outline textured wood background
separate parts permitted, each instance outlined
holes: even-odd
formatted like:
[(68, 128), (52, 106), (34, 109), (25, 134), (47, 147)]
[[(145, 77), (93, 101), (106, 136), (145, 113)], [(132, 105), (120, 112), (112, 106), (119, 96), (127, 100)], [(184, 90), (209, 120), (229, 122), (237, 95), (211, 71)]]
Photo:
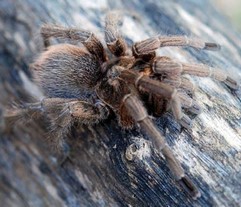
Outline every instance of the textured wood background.
[[(159, 51), (159, 55), (166, 55), (184, 62), (199, 62), (220, 68), (234, 76), (237, 80), (241, 81), (241, 36), (233, 30), (229, 22), (206, 0), (199, 1), (187, 0), (182, 1), (170, 0), (157, 1), (151, 0), (142, 1), (138, 0), (124, 1), (99, 0), (94, 2), (79, 0), (70, 1), (64, 0), (49, 1), (45, 3), (39, 0), (0, 0), (0, 127), (1, 131), (0, 142), (0, 206), (69, 206), (73, 207), (82, 206), (216, 206), (241, 206), (241, 105), (240, 92), (232, 92), (224, 85), (210, 79), (192, 78), (200, 87), (196, 92), (196, 96), (203, 108), (203, 113), (195, 119), (193, 130), (182, 132), (170, 113), (156, 120), (159, 127), (165, 135), (168, 142), (190, 176), (200, 188), (202, 197), (196, 201), (190, 200), (174, 180), (165, 164), (164, 160), (153, 152), (147, 137), (143, 137), (138, 130), (124, 131), (118, 126), (114, 118), (93, 127), (84, 126), (73, 129), (69, 139), (71, 161), (67, 161), (62, 167), (58, 165), (55, 158), (44, 141), (47, 126), (41, 122), (21, 123), (11, 126), (4, 126), (2, 115), (4, 108), (14, 101), (31, 101), (31, 95), (40, 98), (41, 94), (31, 81), (31, 76), (28, 66), (43, 48), (38, 33), (40, 26), (44, 23), (54, 23), (69, 26), (73, 26), (93, 31), (103, 40), (104, 17), (109, 10), (116, 9), (124, 11), (124, 22), (122, 26), (122, 32), (129, 44), (157, 34), (186, 35), (198, 37), (206, 40), (218, 42), (222, 45), (222, 50), (216, 53), (196, 50), (187, 48), (166, 48)], [(134, 144), (137, 148), (135, 152), (131, 152), (134, 161), (127, 161), (126, 154)]]

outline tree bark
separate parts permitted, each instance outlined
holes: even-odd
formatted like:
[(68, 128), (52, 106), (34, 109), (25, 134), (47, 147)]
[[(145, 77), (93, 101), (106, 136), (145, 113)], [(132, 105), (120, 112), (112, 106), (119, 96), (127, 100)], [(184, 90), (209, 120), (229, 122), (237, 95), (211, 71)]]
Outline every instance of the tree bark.
[[(127, 131), (120, 128), (114, 116), (109, 119), (95, 126), (78, 126), (74, 127), (68, 139), (71, 160), (67, 161), (61, 166), (56, 162), (56, 158), (50, 151), (45, 141), (47, 125), (43, 122), (19, 123), (12, 125), (4, 125), (3, 113), (5, 108), (15, 101), (29, 102), (33, 97), (37, 98), (42, 95), (32, 81), (28, 66), (42, 50), (42, 41), (38, 34), (40, 26), (44, 23), (51, 23), (69, 26), (73, 26), (93, 31), (103, 40), (104, 22), (104, 17), (109, 10), (117, 9), (124, 12), (124, 22), (122, 26), (122, 34), (127, 40), (128, 44), (159, 34), (168, 35), (184, 35), (193, 36), (221, 44), (223, 49), (219, 52), (209, 52), (186, 48), (164, 48), (159, 50), (157, 54), (169, 56), (184, 62), (199, 62), (220, 68), (239, 80), (241, 79), (241, 39), (226, 19), (207, 0), (197, 1), (186, 0), (181, 2), (173, 0), (154, 1), (150, 0), (143, 2), (139, 0), (131, 1), (72, 1), (60, 0), (45, 2), (38, 0), (34, 1), (26, 0), (1, 0), (0, 5), (0, 92), (0, 127), (1, 131), (0, 144), (0, 202), (1, 206), (136, 206), (241, 206), (241, 108), (240, 93), (231, 91), (226, 85), (207, 78), (191, 78), (199, 86), (195, 96), (203, 108), (203, 113), (195, 118), (192, 130), (182, 130), (170, 113), (155, 120), (175, 154), (184, 167), (187, 173), (195, 182), (201, 191), (202, 197), (195, 201), (188, 197), (176, 182), (167, 167), (165, 161), (153, 150), (148, 137), (144, 137), (137, 129)], [(137, 151), (130, 151), (134, 145)]]

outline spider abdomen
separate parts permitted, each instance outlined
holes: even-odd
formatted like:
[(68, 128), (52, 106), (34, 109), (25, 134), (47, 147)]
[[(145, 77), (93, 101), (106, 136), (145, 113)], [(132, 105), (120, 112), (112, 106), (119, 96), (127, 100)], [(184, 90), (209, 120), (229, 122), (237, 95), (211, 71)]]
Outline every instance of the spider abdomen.
[(35, 81), (42, 89), (46, 96), (50, 97), (73, 98), (79, 98), (86, 94), (86, 90), (88, 91), (94, 88), (101, 74), (100, 68), (100, 64), (97, 58), (89, 53), (85, 48), (81, 48), (73, 45), (67, 44), (61, 44), (52, 46), (39, 57), (32, 66), (33, 74)]

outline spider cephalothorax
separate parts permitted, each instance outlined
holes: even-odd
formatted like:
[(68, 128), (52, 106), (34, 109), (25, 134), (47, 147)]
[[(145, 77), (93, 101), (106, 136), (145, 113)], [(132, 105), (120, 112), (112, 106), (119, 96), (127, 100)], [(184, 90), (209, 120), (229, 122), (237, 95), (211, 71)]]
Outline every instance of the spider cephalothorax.
[[(93, 124), (107, 118), (110, 111), (115, 113), (121, 127), (130, 128), (138, 123), (143, 133), (150, 137), (156, 150), (163, 154), (171, 171), (183, 187), (194, 199), (201, 195), (198, 190), (189, 178), (185, 174), (183, 168), (173, 154), (165, 139), (148, 114), (159, 116), (171, 108), (175, 118), (183, 127), (191, 128), (191, 119), (183, 113), (182, 107), (195, 114), (200, 113), (200, 107), (190, 96), (194, 91), (194, 84), (181, 75), (187, 74), (205, 77), (211, 77), (223, 82), (233, 89), (238, 89), (238, 83), (219, 70), (204, 65), (180, 63), (167, 57), (159, 57), (154, 53), (158, 48), (166, 46), (187, 46), (200, 49), (217, 50), (221, 47), (214, 43), (206, 43), (200, 40), (192, 39), (182, 36), (156, 36), (134, 44), (130, 49), (119, 33), (117, 28), (119, 17), (117, 13), (109, 13), (106, 18), (105, 39), (110, 55), (107, 56), (107, 51), (93, 33), (83, 30), (66, 28), (58, 26), (43, 25), (41, 31), (46, 49), (31, 66), (35, 81), (42, 89), (46, 97), (41, 102), (27, 105), (22, 110), (14, 110), (5, 116), (16, 116), (20, 113), (31, 114), (31, 118), (38, 113), (45, 113), (51, 122), (51, 134), (50, 139), (57, 148), (61, 148), (64, 136), (75, 121), (86, 124)], [(51, 37), (69, 39), (77, 45), (63, 44), (50, 46), (48, 41)], [(80, 42), (84, 46), (77, 46)]]

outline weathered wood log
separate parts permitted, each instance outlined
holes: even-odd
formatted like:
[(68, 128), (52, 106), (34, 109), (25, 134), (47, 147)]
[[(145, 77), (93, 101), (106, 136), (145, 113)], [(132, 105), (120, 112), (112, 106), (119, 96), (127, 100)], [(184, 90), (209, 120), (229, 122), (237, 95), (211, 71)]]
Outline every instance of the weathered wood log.
[(159, 50), (159, 55), (167, 55), (185, 62), (199, 62), (221, 68), (229, 73), (239, 81), (241, 77), (241, 38), (232, 28), (227, 20), (206, 0), (193, 2), (188, 0), (179, 2), (173, 0), (155, 1), (99, 1), (95, 2), (79, 1), (54, 1), (48, 2), (21, 0), (1, 0), (0, 5), (0, 101), (0, 127), (1, 131), (0, 144), (0, 206), (182, 206), (241, 206), (241, 109), (240, 94), (231, 91), (227, 86), (207, 78), (192, 78), (199, 87), (195, 96), (203, 108), (203, 113), (196, 117), (192, 131), (182, 130), (170, 113), (154, 121), (165, 135), (168, 142), (187, 172), (201, 190), (202, 197), (195, 201), (189, 198), (175, 181), (162, 157), (158, 156), (153, 150), (148, 138), (140, 134), (139, 130), (124, 131), (118, 125), (114, 117), (92, 127), (86, 126), (76, 126), (69, 137), (70, 155), (71, 161), (66, 161), (61, 167), (56, 163), (56, 159), (49, 149), (45, 142), (47, 124), (42, 122), (20, 123), (4, 126), (2, 116), (3, 110), (15, 101), (30, 102), (32, 98), (42, 96), (31, 80), (31, 75), (28, 66), (41, 51), (41, 39), (38, 35), (40, 26), (44, 23), (52, 23), (70, 26), (75, 26), (95, 32), (103, 40), (104, 17), (108, 10), (118, 9), (124, 11), (124, 22), (122, 26), (122, 32), (129, 44), (157, 34), (180, 35), (196, 36), (205, 40), (219, 42), (222, 46), (222, 50), (216, 53), (212, 52), (199, 51), (188, 48), (166, 48)]

